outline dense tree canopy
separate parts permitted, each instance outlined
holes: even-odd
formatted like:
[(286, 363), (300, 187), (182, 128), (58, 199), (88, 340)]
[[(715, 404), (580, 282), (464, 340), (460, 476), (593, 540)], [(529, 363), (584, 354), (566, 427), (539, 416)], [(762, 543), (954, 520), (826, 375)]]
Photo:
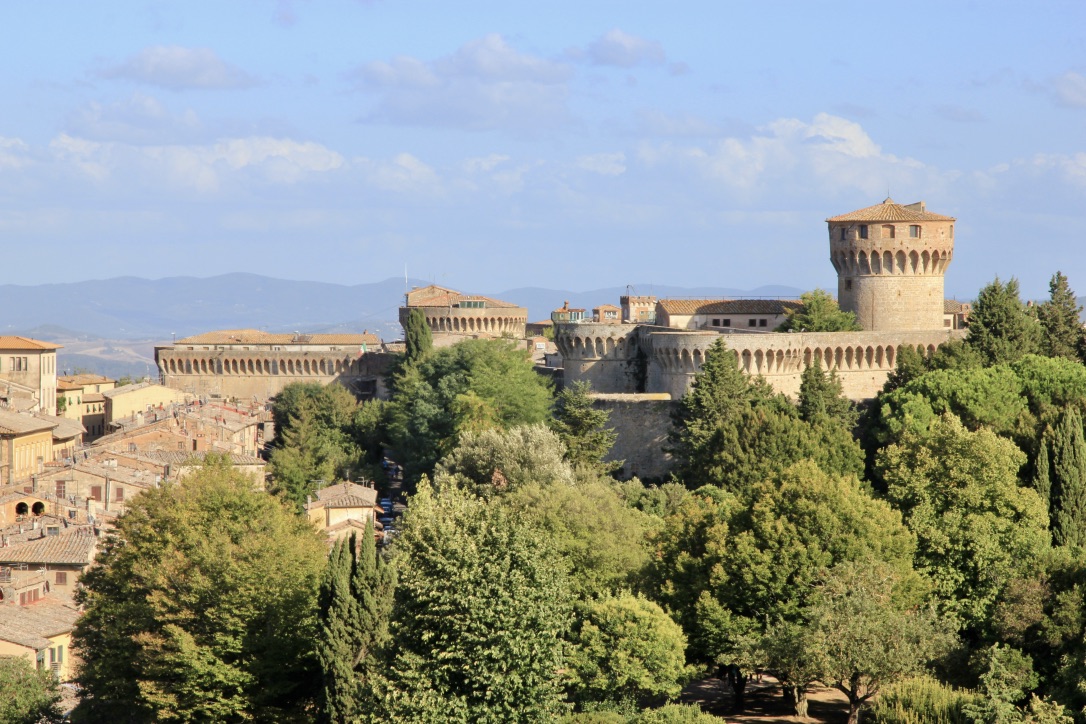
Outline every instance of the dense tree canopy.
[(384, 713), (394, 721), (431, 722), (543, 722), (552, 720), (562, 707), (560, 672), (563, 660), (561, 639), (570, 624), (570, 599), (564, 575), (544, 537), (517, 516), (452, 487), (436, 492), (425, 482), (420, 485), (405, 518), (397, 553), (400, 579), (395, 598), (390, 631), (396, 645), (392, 647), (383, 680), (377, 687)]
[(402, 462), (409, 479), (414, 480), (423, 474), (429, 474), (442, 456), (454, 448), (461, 432), (492, 427), (508, 428), (512, 426), (546, 422), (549, 418), (553, 399), (549, 383), (533, 369), (526, 352), (503, 340), (468, 340), (451, 347), (436, 350), (416, 365), (408, 365), (395, 380), (395, 397), (390, 406), (388, 425), (388, 439), (396, 459)]
[(404, 326), (405, 354), (405, 360), (407, 364), (417, 363), (429, 354), (433, 345), (432, 332), (426, 320), (424, 312), (421, 308), (410, 308)]
[(1041, 327), (1036, 319), (1029, 314), (1020, 298), (1018, 281), (1013, 278), (1003, 284), (998, 277), (980, 291), (969, 317), (967, 343), (977, 351), (987, 364), (991, 365), (1015, 361), (1025, 355), (1040, 352), (1041, 338)]
[(982, 628), (1005, 581), (1029, 571), (1040, 560), (1048, 545), (1047, 516), (1042, 502), (1034, 490), (1018, 486), (1018, 472), (1026, 457), (1013, 443), (984, 428), (971, 432), (954, 416), (946, 415), (936, 420), (926, 432), (906, 432), (899, 441), (881, 452), (877, 463), (887, 487), (887, 498), (902, 511), (907, 526), (917, 535), (917, 569), (930, 577), (943, 610), (958, 617), (969, 626)]
[(316, 591), (325, 553), (323, 543), (307, 522), (291, 514), (277, 499), (257, 490), (253, 479), (232, 469), (227, 461), (210, 459), (202, 469), (178, 482), (148, 490), (132, 500), (99, 554), (98, 564), (83, 575), (80, 599), (86, 610), (75, 630), (72, 644), (83, 661), (78, 680), (88, 694), (83, 706), (92, 720), (172, 722), (271, 720), (298, 715), (310, 705), (317, 678), (313, 642), (316, 631)]
[(60, 721), (58, 706), (60, 699), (59, 686), (51, 672), (46, 669), (36, 669), (28, 659), (21, 656), (0, 656), (0, 724), (43, 724), (49, 722)]
[(609, 472), (621, 467), (621, 462), (603, 462), (617, 438), (617, 432), (607, 427), (610, 416), (608, 410), (596, 409), (593, 405), (590, 382), (575, 381), (557, 394), (552, 426), (565, 446), (567, 457), (572, 464), (593, 466)]
[(802, 305), (795, 309), (786, 310), (787, 320), (779, 326), (778, 331), (825, 332), (856, 331), (860, 330), (854, 313), (841, 311), (836, 299), (825, 290), (817, 289), (801, 294)]
[(669, 439), (676, 462), (676, 475), (692, 489), (710, 483), (742, 494), (758, 482), (801, 460), (812, 459), (825, 471), (836, 474), (860, 474), (863, 466), (862, 451), (850, 432), (840, 420), (821, 416), (810, 422), (801, 419), (799, 410), (785, 397), (774, 393), (762, 378), (751, 378), (738, 368), (735, 353), (727, 349), (722, 338), (710, 348), (689, 392), (681, 399), (673, 415)]
[(1068, 278), (1058, 271), (1051, 279), (1049, 287), (1050, 293), (1049, 299), (1037, 307), (1037, 317), (1043, 330), (1042, 349), (1048, 356), (1065, 358), (1078, 361), (1086, 351), (1086, 336), (1081, 319), (1082, 309), (1069, 285)]

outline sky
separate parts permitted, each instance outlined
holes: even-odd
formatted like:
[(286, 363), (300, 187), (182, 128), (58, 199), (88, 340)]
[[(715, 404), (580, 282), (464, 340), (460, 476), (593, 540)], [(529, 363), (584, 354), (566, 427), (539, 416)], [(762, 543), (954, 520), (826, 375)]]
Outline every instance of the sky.
[(408, 275), (472, 293), (531, 286), (580, 290), (627, 285), (836, 288), (824, 219), (892, 198), (957, 218), (955, 258), (947, 273), (947, 295), (967, 300), (994, 277), (1018, 277), (1025, 297), (1044, 297), (1051, 274), (1061, 269), (1081, 294), (1086, 288), (1086, 2), (988, 0), (972, 2), (592, 1), (251, 0), (164, 2), (62, 0), (0, 3), (0, 284), (41, 284), (119, 277), (211, 276), (240, 270), (281, 278), (352, 284)]

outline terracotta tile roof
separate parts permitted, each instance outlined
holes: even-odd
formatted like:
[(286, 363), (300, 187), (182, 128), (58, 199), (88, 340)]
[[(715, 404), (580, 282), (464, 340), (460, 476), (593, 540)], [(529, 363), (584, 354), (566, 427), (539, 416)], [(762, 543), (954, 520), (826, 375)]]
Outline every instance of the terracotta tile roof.
[(58, 388), (70, 389), (81, 388), (88, 385), (115, 383), (116, 380), (96, 374), (86, 373), (81, 374), (57, 376), (57, 384)]
[(53, 645), (46, 637), (70, 632), (80, 614), (74, 604), (68, 599), (48, 594), (44, 599), (26, 606), (21, 606), (10, 604), (0, 605), (0, 640), (8, 641), (39, 651)]
[(92, 393), (85, 393), (81, 398), (81, 403), (105, 402), (103, 401), (107, 398), (101, 393), (90, 392)]
[(657, 303), (664, 311), (670, 315), (721, 314), (769, 314), (780, 315), (803, 305), (797, 300), (760, 299), (712, 300), (662, 299)]
[(483, 301), (486, 308), (503, 308), (520, 309), (519, 305), (480, 295), (468, 295), (451, 289), (433, 285), (415, 289), (407, 294), (406, 307), (447, 307), (454, 306), (461, 301)]
[(851, 212), (826, 219), (827, 222), (843, 222), (858, 221), (887, 222), (924, 221), (954, 221), (954, 218), (925, 211), (923, 202), (907, 205), (901, 205), (896, 203), (888, 197), (882, 203)]
[(971, 304), (949, 299), (944, 299), (944, 314), (958, 314), (971, 311)]
[(354, 483), (346, 482), (319, 489), (316, 493), (317, 499), (306, 505), (307, 509), (328, 508), (338, 508), (375, 507), (377, 499), (377, 493), (376, 489)]
[(211, 331), (177, 340), (173, 345), (235, 345), (242, 344), (265, 345), (363, 345), (379, 345), (381, 341), (378, 336), (371, 334), (315, 334), (269, 333), (253, 329)]
[(46, 422), (55, 423), (56, 427), (53, 431), (53, 438), (59, 440), (64, 440), (73, 438), (81, 435), (86, 431), (83, 425), (79, 421), (71, 419), (54, 416), (43, 413), (35, 413), (35, 416)]
[(600, 310), (621, 311), (619, 307), (614, 305), (608, 304), (601, 304), (593, 309)]
[[(199, 465), (209, 453), (205, 451), (182, 451), (176, 450), (170, 451), (156, 450), (154, 451), (141, 451), (131, 454), (139, 458), (164, 464), (179, 465)], [(226, 455), (232, 465), (267, 465), (263, 459), (241, 454), (231, 453)], [(211, 453), (219, 456), (224, 453)]]
[(79, 528), (66, 534), (49, 536), (24, 543), (0, 548), (0, 563), (5, 565), (16, 564), (40, 565), (45, 564), (89, 565), (93, 558), (98, 542), (97, 537)]
[(53, 429), (57, 427), (57, 423), (41, 419), (31, 414), (0, 410), (0, 434), (15, 435)]
[(6, 336), (0, 335), (0, 350), (48, 351), (59, 349), (63, 346), (33, 339), (19, 336)]

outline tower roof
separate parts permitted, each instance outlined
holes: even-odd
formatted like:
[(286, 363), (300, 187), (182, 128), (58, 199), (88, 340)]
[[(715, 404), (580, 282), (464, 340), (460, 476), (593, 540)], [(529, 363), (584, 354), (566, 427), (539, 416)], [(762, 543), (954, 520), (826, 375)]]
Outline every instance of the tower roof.
[(907, 205), (896, 204), (889, 196), (881, 203), (858, 210), (826, 219), (827, 222), (851, 222), (855, 221), (882, 222), (932, 221), (956, 221), (953, 217), (927, 212), (923, 201)]

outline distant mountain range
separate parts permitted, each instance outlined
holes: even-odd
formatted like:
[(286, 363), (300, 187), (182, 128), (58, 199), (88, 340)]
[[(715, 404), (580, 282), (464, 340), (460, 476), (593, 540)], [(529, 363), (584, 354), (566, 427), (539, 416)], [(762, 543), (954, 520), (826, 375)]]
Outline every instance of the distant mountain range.
[[(143, 340), (166, 341), (213, 329), (254, 328), (275, 332), (303, 331), (312, 333), (359, 332), (367, 330), (389, 340), (399, 338), (398, 309), (403, 300), (404, 280), (394, 278), (374, 283), (351, 285), (284, 280), (243, 273), (233, 273), (208, 278), (172, 277), (154, 280), (131, 277), (38, 286), (0, 285), (0, 334), (21, 334), (51, 341), (80, 339), (88, 343), (99, 337), (108, 340)], [(531, 322), (548, 318), (551, 311), (569, 300), (571, 306), (589, 309), (603, 303), (617, 304), (619, 296), (627, 293), (668, 297), (718, 298), (723, 297), (796, 297), (801, 291), (791, 287), (767, 286), (752, 290), (701, 287), (695, 288), (655, 285), (635, 285), (580, 292), (532, 287), (493, 292), (465, 289), (528, 307)], [(425, 280), (410, 280), (411, 286), (424, 286)]]

